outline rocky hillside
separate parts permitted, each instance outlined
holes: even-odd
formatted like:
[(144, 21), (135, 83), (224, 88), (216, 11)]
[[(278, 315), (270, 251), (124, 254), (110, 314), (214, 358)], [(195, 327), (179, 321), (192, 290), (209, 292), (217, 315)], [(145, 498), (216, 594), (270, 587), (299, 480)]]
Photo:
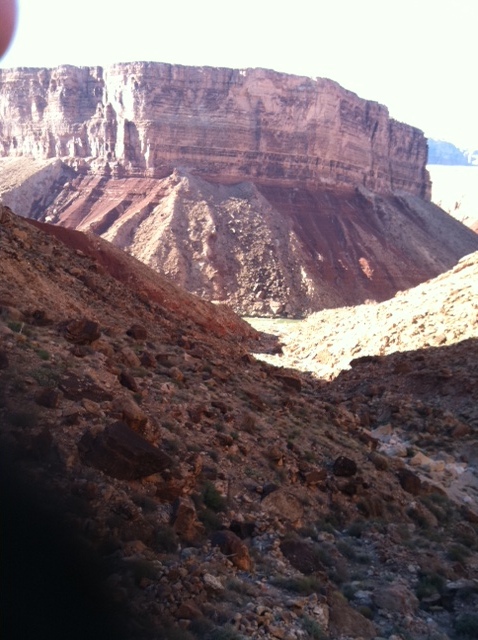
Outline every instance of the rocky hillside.
[[(443, 445), (448, 456), (471, 456), (475, 433), (476, 339), (458, 345), (385, 356), (357, 364), (349, 381), (320, 382), (307, 374), (261, 362), (250, 353), (278, 347), (226, 310), (185, 294), (140, 263), (95, 237), (20, 219), (3, 207), (0, 214), (0, 397), (2, 504), (11, 516), (3, 519), (3, 579), (9, 583), (10, 604), (3, 622), (20, 637), (102, 637), (206, 639), (272, 638), (296, 640), (311, 638), (472, 639), (478, 627), (478, 508), (473, 496), (451, 495), (424, 464), (452, 464), (433, 448)], [(410, 433), (405, 455), (381, 444), (399, 427)], [(439, 384), (439, 403), (432, 391)], [(23, 603), (32, 603), (27, 617)]]
[(230, 303), (239, 313), (299, 316), (314, 310), (389, 298), (398, 290), (409, 288), (452, 267), (461, 256), (478, 249), (478, 237), (429, 203), (430, 183), (426, 168), (427, 146), (422, 132), (389, 118), (386, 107), (360, 98), (329, 80), (297, 77), (259, 69), (238, 70), (185, 67), (138, 62), (110, 67), (0, 70), (0, 191), (4, 203), (32, 218), (82, 230), (92, 230), (168, 276), (183, 287), (212, 301)]
[(399, 352), (453, 344), (478, 336), (478, 252), (465, 257), (451, 270), (412, 289), (397, 294), (394, 298), (379, 304), (372, 304), (328, 310), (314, 314), (302, 321), (279, 321), (263, 319), (253, 319), (251, 324), (263, 331), (272, 332), (282, 341), (282, 354), (268, 357), (270, 361), (280, 365), (284, 361), (290, 366), (311, 372), (319, 378), (330, 380), (349, 367), (351, 359), (369, 356), (381, 356)]

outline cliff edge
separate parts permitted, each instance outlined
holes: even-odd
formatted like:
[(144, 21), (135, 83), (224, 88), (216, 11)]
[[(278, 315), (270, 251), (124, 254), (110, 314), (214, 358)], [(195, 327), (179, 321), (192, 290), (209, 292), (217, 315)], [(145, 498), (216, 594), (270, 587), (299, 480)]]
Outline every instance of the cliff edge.
[(240, 70), (186, 67), (157, 63), (128, 63), (109, 67), (0, 70), (0, 187), (2, 203), (31, 218), (94, 233), (116, 244), (186, 289), (211, 301), (230, 304), (240, 314), (300, 316), (317, 310), (391, 298), (398, 290), (410, 288), (454, 266), (461, 257), (478, 249), (478, 236), (430, 203), (430, 179), (426, 168), (427, 142), (421, 131), (391, 119), (385, 106), (362, 99), (330, 80), (291, 76), (261, 69)]
[(428, 199), (430, 194), (430, 184), (426, 169), (427, 147), (423, 132), (389, 118), (387, 107), (362, 99), (329, 79), (300, 77), (262, 69), (231, 70), (223, 68), (189, 67), (159, 63), (125, 63), (103, 68), (62, 66), (52, 69), (26, 69), (0, 70), (0, 153), (4, 156), (31, 155), (38, 158), (96, 158), (105, 171), (113, 169), (132, 175), (163, 177), (176, 167), (184, 167), (205, 178), (233, 182), (249, 179), (266, 183), (313, 185), (362, 185), (380, 194), (400, 190)]

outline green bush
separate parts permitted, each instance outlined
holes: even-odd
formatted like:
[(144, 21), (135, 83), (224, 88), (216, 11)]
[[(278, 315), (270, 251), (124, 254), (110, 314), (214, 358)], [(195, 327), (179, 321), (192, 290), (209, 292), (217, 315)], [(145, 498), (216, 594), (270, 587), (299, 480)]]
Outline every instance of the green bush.
[(212, 482), (207, 482), (204, 486), (202, 492), (202, 499), (205, 506), (215, 512), (220, 512), (225, 510), (226, 506), (226, 501), (221, 495)]
[(316, 576), (310, 575), (312, 576), (305, 576), (293, 578), (277, 577), (272, 581), (275, 586), (296, 593), (303, 595), (310, 595), (314, 593), (322, 593), (324, 586), (322, 582)]
[(313, 638), (316, 640), (327, 640), (328, 636), (323, 630), (321, 626), (314, 620), (306, 616), (303, 616), (302, 621), (302, 626), (304, 630), (308, 633), (309, 637)]
[(226, 625), (222, 627), (216, 627), (205, 636), (206, 640), (243, 640), (243, 636), (236, 631), (231, 625)]
[(163, 551), (169, 553), (174, 553), (178, 548), (178, 538), (175, 532), (172, 527), (166, 525), (160, 528), (156, 531), (156, 535), (155, 539), (156, 545), (156, 549), (159, 551)]
[(460, 638), (465, 638), (471, 640), (475, 640), (478, 636), (478, 614), (463, 614), (457, 621), (454, 626), (456, 631)]
[(199, 511), (198, 514), (199, 521), (205, 526), (206, 532), (210, 533), (221, 529), (223, 523), (221, 517), (215, 512), (211, 510), (206, 508)]
[(460, 544), (453, 544), (448, 548), (447, 552), (447, 556), (450, 560), (463, 563), (467, 559), (471, 552), (464, 546)]
[(8, 328), (12, 331), (16, 333), (21, 333), (23, 329), (24, 325), (24, 323), (15, 321), (11, 321), (7, 323)]
[(437, 593), (441, 593), (444, 587), (445, 583), (445, 579), (438, 574), (434, 573), (432, 574), (424, 574), (420, 576), (418, 584), (416, 588), (416, 595), (420, 600), (424, 598), (429, 597)]

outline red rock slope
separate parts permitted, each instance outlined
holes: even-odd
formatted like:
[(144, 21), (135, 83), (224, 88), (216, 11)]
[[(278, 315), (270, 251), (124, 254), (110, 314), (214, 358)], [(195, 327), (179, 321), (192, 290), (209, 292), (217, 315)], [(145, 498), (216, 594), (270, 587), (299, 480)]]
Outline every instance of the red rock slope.
[[(476, 497), (469, 488), (466, 502), (450, 500), (423, 465), (450, 473), (456, 440), (471, 465), (476, 427), (476, 343), (421, 352), (382, 357), (355, 367), (349, 380), (321, 383), (297, 371), (277, 369), (252, 357), (244, 339), (257, 335), (232, 314), (185, 294), (133, 259), (96, 238), (51, 226), (36, 227), (1, 207), (0, 218), (0, 486), (2, 493), (2, 596), (8, 604), (1, 618), (6, 637), (125, 638), (129, 640), (239, 638), (328, 638), (453, 637), (476, 622), (478, 549)], [(410, 438), (404, 454), (376, 448), (397, 427)], [(438, 457), (434, 444), (447, 448)]]
[[(389, 118), (386, 107), (362, 99), (329, 80), (297, 77), (259, 69), (239, 70), (185, 67), (148, 63), (129, 63), (112, 67), (0, 70), (3, 117), (0, 123), (0, 146), (6, 159), (0, 165), (0, 186), (3, 202), (34, 218), (97, 233), (190, 290), (212, 301), (229, 303), (240, 313), (296, 316), (320, 309), (386, 299), (453, 266), (464, 255), (478, 249), (478, 237), (429, 203), (430, 183), (426, 168), (427, 144), (422, 132)], [(9, 177), (14, 159), (23, 162), (26, 155), (49, 163), (18, 186)], [(50, 162), (57, 156), (61, 164)]]

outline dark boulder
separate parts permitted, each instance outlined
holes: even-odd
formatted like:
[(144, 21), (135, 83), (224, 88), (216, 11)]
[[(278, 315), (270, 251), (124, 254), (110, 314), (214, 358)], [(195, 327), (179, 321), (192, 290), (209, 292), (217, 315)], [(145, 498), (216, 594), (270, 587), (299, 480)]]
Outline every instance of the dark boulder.
[(94, 435), (89, 431), (84, 434), (78, 445), (79, 454), (83, 463), (96, 468), (113, 477), (120, 479), (133, 480), (145, 477), (164, 470), (170, 467), (172, 463), (170, 456), (150, 443), (122, 422), (115, 422), (98, 435)]

